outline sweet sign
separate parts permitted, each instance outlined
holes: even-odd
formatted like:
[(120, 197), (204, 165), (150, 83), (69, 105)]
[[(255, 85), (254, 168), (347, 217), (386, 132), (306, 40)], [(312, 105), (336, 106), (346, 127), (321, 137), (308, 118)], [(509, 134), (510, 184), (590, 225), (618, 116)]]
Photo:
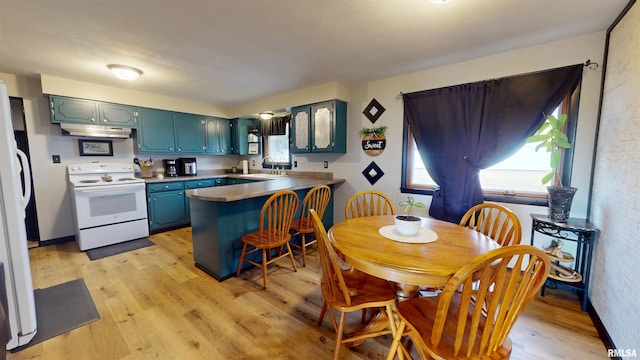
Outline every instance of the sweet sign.
[(378, 128), (363, 128), (359, 131), (362, 137), (361, 146), (362, 144), (362, 149), (367, 155), (372, 156), (377, 156), (381, 154), (384, 150), (386, 146), (386, 139), (384, 133), (387, 127), (383, 126)]

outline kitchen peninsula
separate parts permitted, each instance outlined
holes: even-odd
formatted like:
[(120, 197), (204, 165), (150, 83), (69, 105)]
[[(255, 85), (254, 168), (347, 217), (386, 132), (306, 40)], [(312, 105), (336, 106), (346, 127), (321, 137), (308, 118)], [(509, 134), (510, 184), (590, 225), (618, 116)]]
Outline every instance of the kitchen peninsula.
[[(299, 197), (299, 209), (308, 190), (318, 184), (327, 184), (333, 189), (335, 185), (343, 183), (345, 179), (334, 179), (331, 174), (322, 174), (310, 177), (286, 176), (274, 176), (266, 174), (246, 174), (229, 176), (262, 181), (227, 186), (202, 188), (189, 190), (185, 193), (190, 199), (190, 208), (192, 231), (193, 254), (196, 266), (218, 280), (223, 280), (235, 274), (242, 247), (241, 236), (250, 232), (258, 230), (258, 222), (261, 210), (268, 197), (280, 190), (289, 189), (295, 191)], [(328, 229), (333, 223), (333, 194), (323, 218), (323, 222)], [(244, 268), (252, 266), (246, 263)]]

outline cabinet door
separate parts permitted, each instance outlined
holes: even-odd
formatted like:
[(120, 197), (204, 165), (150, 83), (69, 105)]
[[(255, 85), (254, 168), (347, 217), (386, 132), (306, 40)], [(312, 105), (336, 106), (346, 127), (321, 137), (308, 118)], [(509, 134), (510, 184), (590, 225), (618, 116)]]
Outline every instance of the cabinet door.
[(150, 193), (148, 198), (149, 220), (150, 229), (155, 230), (175, 226), (182, 225), (186, 223), (185, 211), (184, 192), (183, 190), (177, 190), (175, 191), (171, 191)]
[(142, 108), (137, 110), (138, 114), (138, 128), (137, 132), (138, 152), (141, 153), (163, 154), (170, 153), (175, 153), (175, 146), (173, 120), (173, 113), (168, 111), (152, 109)]
[(99, 121), (101, 125), (109, 126), (128, 127), (135, 127), (136, 125), (135, 112), (133, 106), (105, 103), (98, 103), (99, 117)]
[(325, 103), (317, 104), (311, 106), (311, 152), (333, 152), (334, 134), (335, 134), (334, 127), (334, 107), (333, 102), (329, 102)]
[[(199, 180), (185, 181), (184, 186), (185, 186), (185, 190), (190, 189), (203, 188), (208, 187), (212, 187), (216, 186), (216, 179), (205, 179), (203, 180)], [(191, 222), (190, 213), (190, 199), (185, 193), (185, 216), (186, 222)]]
[[(244, 155), (249, 155), (249, 141), (248, 137), (249, 133), (249, 128), (256, 129), (259, 127), (259, 120), (254, 118), (241, 118), (232, 120), (232, 127), (231, 131), (233, 154)], [(258, 146), (257, 153), (252, 153), (252, 155), (260, 154), (259, 143), (259, 138), (257, 132), (253, 131), (252, 132), (256, 137), (256, 141), (254, 141), (254, 146)]]
[(99, 125), (97, 103), (94, 101), (79, 99), (54, 96), (50, 96), (50, 101), (51, 119), (53, 123), (73, 123), (84, 124)]
[(232, 154), (231, 127), (232, 129), (230, 120), (218, 119), (219, 125), (219, 133), (220, 153), (225, 154)]
[(211, 154), (219, 155), (230, 154), (231, 152), (231, 128), (229, 120), (214, 118), (205, 118), (205, 152)]
[(311, 108), (307, 105), (302, 107), (297, 107), (292, 109), (291, 116), (291, 122), (290, 133), (291, 145), (290, 149), (291, 153), (306, 153), (311, 151), (310, 137), (311, 131), (310, 125), (311, 115)]
[(176, 144), (176, 153), (195, 154), (200, 154), (204, 153), (204, 124), (203, 117), (195, 114), (178, 113), (174, 113), (174, 121)]
[(239, 128), (241, 123), (241, 119), (231, 119), (230, 122), (230, 137), (231, 141), (230, 145), (231, 149), (231, 154), (239, 155), (240, 153), (241, 144), (240, 133), (239, 135), (240, 130)]

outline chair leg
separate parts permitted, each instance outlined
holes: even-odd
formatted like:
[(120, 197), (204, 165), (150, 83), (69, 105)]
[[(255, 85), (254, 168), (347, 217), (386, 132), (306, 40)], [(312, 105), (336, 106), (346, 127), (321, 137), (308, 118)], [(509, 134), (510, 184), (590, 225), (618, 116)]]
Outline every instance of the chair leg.
[(302, 251), (303, 267), (306, 267), (306, 250), (305, 235), (303, 232), (301, 235), (301, 247)]
[(267, 258), (266, 249), (263, 249), (262, 252), (262, 261), (263, 281), (263, 287), (266, 291), (267, 287)]
[(339, 352), (342, 344), (342, 340), (344, 329), (345, 317), (346, 313), (345, 312), (341, 312), (339, 325), (338, 328), (336, 338), (336, 344), (334, 352), (334, 360), (338, 360), (339, 358)]
[(247, 245), (248, 244), (244, 243), (243, 246), (241, 253), (240, 259), (238, 265), (236, 276), (239, 276), (241, 271), (242, 265), (246, 251)]
[(323, 303), (319, 317), (318, 324), (318, 326), (321, 326), (325, 315), (325, 313), (327, 309), (327, 305), (326, 301), (323, 301)]
[(290, 244), (287, 241), (286, 245), (288, 252), (293, 268), (295, 272), (297, 272), (297, 268), (296, 267), (295, 262), (292, 251)]
[(403, 354), (401, 349), (399, 348), (402, 337), (405, 328), (405, 324), (401, 319), (398, 329), (396, 329), (396, 334), (395, 332), (394, 337), (387, 358), (387, 360), (392, 360), (395, 358), (396, 352), (401, 360), (403, 358)]

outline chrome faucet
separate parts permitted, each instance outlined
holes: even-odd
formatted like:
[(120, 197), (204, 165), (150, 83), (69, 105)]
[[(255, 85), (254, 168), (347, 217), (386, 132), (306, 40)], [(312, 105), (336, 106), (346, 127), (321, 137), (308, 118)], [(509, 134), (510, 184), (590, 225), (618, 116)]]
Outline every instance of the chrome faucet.
[(271, 160), (271, 169), (269, 172), (269, 174), (273, 174), (277, 173), (275, 171), (274, 165), (275, 167), (274, 159), (269, 156), (266, 156), (262, 158), (262, 164), (266, 164), (267, 159)]

